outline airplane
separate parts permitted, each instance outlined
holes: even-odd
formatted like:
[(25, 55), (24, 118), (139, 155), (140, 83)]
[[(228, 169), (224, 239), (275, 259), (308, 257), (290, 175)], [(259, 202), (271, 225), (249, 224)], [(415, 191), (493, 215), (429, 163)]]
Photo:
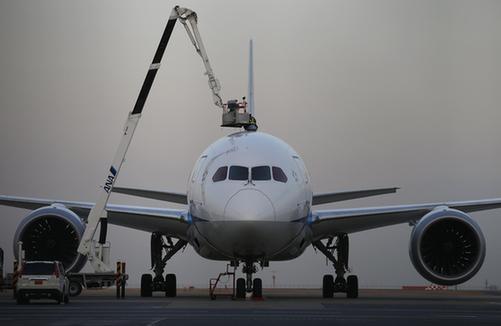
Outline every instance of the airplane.
[[(146, 273), (141, 276), (141, 295), (148, 298), (155, 291), (163, 291), (168, 296), (176, 296), (176, 274), (165, 274), (168, 260), (189, 244), (202, 257), (213, 260), (229, 262), (235, 268), (241, 265), (246, 278), (238, 278), (236, 282), (236, 297), (243, 298), (249, 293), (256, 297), (262, 296), (262, 279), (253, 277), (260, 265), (263, 269), (273, 261), (288, 261), (299, 257), (310, 245), (319, 250), (333, 264), (334, 274), (324, 275), (322, 281), (322, 297), (331, 298), (338, 292), (345, 293), (348, 298), (358, 298), (358, 279), (356, 275), (348, 275), (349, 235), (358, 232), (408, 222), (413, 228), (410, 239), (409, 254), (415, 269), (428, 281), (441, 285), (454, 285), (464, 283), (475, 275), (482, 266), (486, 251), (485, 239), (478, 224), (468, 213), (501, 208), (501, 198), (477, 200), (374, 207), (327, 209), (314, 209), (318, 205), (397, 192), (396, 187), (325, 193), (314, 193), (310, 176), (301, 156), (283, 140), (258, 130), (256, 126), (226, 136), (209, 145), (198, 158), (189, 177), (186, 194), (135, 188), (113, 187), (112, 192), (186, 205), (184, 209), (157, 208), (110, 204), (106, 206), (108, 223), (151, 233), (151, 256), (153, 275)], [(8, 196), (0, 196), (0, 205), (32, 210), (19, 224), (14, 236), (14, 253), (17, 258), (17, 243), (22, 240), (26, 260), (56, 260), (62, 262), (68, 272), (79, 272), (86, 263), (87, 257), (77, 251), (86, 227), (86, 220), (94, 203)], [(254, 104), (252, 45), (249, 60), (249, 87), (248, 102), (252, 113)]]

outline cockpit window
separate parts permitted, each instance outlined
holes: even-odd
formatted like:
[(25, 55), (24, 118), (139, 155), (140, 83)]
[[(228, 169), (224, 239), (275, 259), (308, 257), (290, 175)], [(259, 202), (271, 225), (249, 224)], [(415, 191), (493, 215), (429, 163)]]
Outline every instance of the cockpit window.
[(269, 166), (255, 166), (257, 167), (252, 167), (251, 172), (252, 180), (255, 181), (260, 181), (271, 180), (271, 175)]
[(249, 172), (247, 167), (239, 166), (231, 166), (229, 172), (229, 179), (232, 180), (248, 180), (248, 174)]
[(228, 169), (227, 165), (222, 167), (218, 168), (212, 178), (213, 182), (217, 182), (225, 180), (227, 175)]
[(272, 168), (273, 176), (273, 180), (281, 182), (286, 183), (287, 181), (288, 180), (286, 175), (280, 167), (277, 167), (273, 166)]

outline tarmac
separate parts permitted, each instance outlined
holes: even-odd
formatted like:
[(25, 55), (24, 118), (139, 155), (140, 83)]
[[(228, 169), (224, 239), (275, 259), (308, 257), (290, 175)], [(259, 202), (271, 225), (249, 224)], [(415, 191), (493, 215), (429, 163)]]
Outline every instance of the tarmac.
[(11, 291), (0, 292), (0, 325), (52, 325), (56, 326), (97, 325), (143, 325), (147, 326), (176, 325), (257, 325), (300, 326), (319, 325), (446, 325), (501, 325), (501, 292), (466, 291), (362, 290), (358, 299), (348, 299), (339, 293), (332, 299), (322, 299), (320, 289), (263, 289), (264, 298), (260, 300), (249, 298), (245, 300), (233, 300), (229, 297), (219, 296), (214, 300), (210, 300), (206, 289), (178, 290), (178, 298), (167, 298), (158, 293), (151, 298), (141, 298), (137, 289), (128, 289), (125, 299), (116, 299), (114, 289), (108, 290), (87, 290), (77, 297), (71, 299), (69, 304), (58, 304), (49, 300), (33, 300), (29, 305), (16, 305)]

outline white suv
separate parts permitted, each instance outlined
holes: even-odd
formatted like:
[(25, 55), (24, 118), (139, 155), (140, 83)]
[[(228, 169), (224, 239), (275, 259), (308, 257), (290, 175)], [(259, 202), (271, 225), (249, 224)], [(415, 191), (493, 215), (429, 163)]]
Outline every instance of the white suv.
[(17, 281), (15, 289), (15, 293), (17, 304), (29, 303), (29, 299), (53, 298), (59, 303), (63, 302), (68, 303), (69, 301), (69, 281), (65, 274), (63, 266), (59, 261), (30, 261), (24, 263)]

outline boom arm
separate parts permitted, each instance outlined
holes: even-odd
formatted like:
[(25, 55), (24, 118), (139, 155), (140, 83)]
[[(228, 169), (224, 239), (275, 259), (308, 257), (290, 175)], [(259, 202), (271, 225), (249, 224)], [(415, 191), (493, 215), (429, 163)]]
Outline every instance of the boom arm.
[[(197, 26), (197, 16), (195, 12), (189, 9), (176, 6), (172, 11), (151, 64), (132, 112), (130, 112), (124, 128), (124, 132), (119, 146), (111, 166), (105, 177), (105, 185), (101, 188), (98, 200), (91, 210), (88, 216), (86, 228), (77, 252), (87, 256), (95, 271), (100, 272), (109, 272), (113, 270), (102, 258), (96, 251), (94, 238), (98, 225), (101, 224), (99, 243), (102, 246), (106, 241), (107, 217), (105, 208), (106, 208), (112, 189), (117, 179), (135, 130), (140, 119), (143, 108), (157, 72), (160, 67), (160, 63), (176, 22), (178, 18), (184, 26), (191, 41), (194, 46), (196, 51), (201, 57), (205, 66), (211, 92), (213, 96), (214, 104), (224, 110), (225, 106), (219, 93), (221, 89), (220, 82), (216, 79), (212, 69)], [(187, 20), (190, 25), (188, 27)]]
[(96, 253), (93, 239), (100, 221), (101, 223), (101, 228), (100, 245), (105, 243), (105, 238), (107, 219), (105, 208), (106, 208), (111, 192), (119, 173), (135, 130), (139, 121), (146, 100), (160, 65), (160, 63), (178, 17), (177, 10), (175, 7), (172, 11), (151, 64), (132, 112), (129, 113), (124, 129), (124, 132), (119, 146), (109, 170), (106, 174), (104, 186), (100, 190), (99, 196), (98, 200), (91, 210), (87, 220), (87, 225), (82, 239), (78, 248), (78, 252), (87, 256), (92, 266), (96, 272), (110, 272), (114, 270)]
[[(174, 9), (177, 13), (178, 17), (185, 28), (187, 33), (190, 40), (194, 46), (196, 51), (201, 57), (203, 61), (204, 65), (206, 69), (206, 74), (208, 77), (209, 88), (211, 89), (213, 97), (214, 104), (220, 108), (224, 109), (223, 101), (219, 93), (221, 89), (221, 85), (215, 76), (211, 66), (204, 46), (197, 25), (197, 14), (189, 9), (176, 6)], [(189, 21), (192, 31), (190, 29), (186, 21)]]

